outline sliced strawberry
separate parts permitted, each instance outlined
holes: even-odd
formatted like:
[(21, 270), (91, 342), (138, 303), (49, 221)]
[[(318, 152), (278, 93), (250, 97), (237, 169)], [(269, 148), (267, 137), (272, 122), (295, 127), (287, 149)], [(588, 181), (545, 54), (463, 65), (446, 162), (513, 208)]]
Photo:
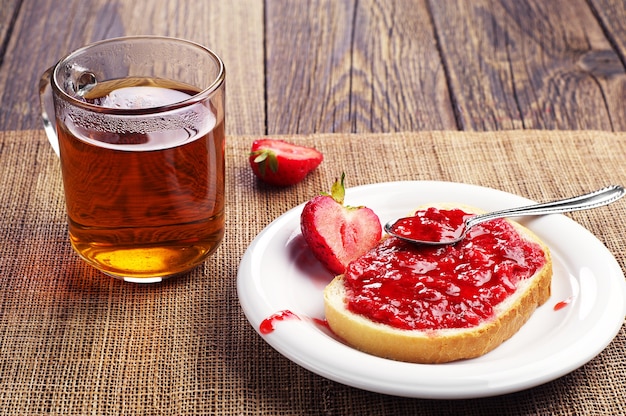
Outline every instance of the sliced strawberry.
[(382, 237), (382, 227), (378, 216), (370, 208), (344, 206), (344, 197), (345, 193), (344, 180), (345, 175), (342, 175), (341, 179), (334, 183), (330, 195), (324, 194), (315, 197), (305, 204), (301, 216), (301, 230), (304, 238), (314, 255), (328, 270), (337, 275), (343, 273), (349, 263), (375, 246)]
[(313, 148), (298, 145), (275, 139), (260, 139), (253, 142), (249, 158), (250, 164), (255, 175), (260, 179), (270, 184), (278, 186), (287, 186), (295, 184), (299, 182), (322, 162), (323, 158), (322, 153)]

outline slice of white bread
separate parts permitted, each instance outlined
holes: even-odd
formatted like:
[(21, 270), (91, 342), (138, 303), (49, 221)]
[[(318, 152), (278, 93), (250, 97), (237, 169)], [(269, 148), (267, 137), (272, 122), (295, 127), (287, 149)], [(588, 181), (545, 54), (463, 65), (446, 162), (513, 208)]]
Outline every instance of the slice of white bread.
[[(368, 318), (348, 310), (346, 306), (346, 291), (344, 284), (343, 275), (339, 275), (325, 288), (324, 297), (326, 319), (333, 332), (350, 345), (357, 349), (380, 357), (409, 362), (434, 364), (478, 357), (494, 349), (512, 336), (526, 323), (537, 307), (546, 302), (550, 296), (552, 272), (552, 263), (549, 249), (534, 233), (516, 222), (510, 221), (520, 235), (525, 239), (536, 242), (541, 248), (545, 256), (545, 264), (531, 277), (519, 282), (515, 291), (499, 304), (495, 306), (495, 316), (473, 327), (457, 329), (411, 330), (401, 329), (373, 321)], [(462, 205), (438, 204), (430, 204), (441, 209), (459, 208), (468, 213), (481, 213), (475, 208)]]

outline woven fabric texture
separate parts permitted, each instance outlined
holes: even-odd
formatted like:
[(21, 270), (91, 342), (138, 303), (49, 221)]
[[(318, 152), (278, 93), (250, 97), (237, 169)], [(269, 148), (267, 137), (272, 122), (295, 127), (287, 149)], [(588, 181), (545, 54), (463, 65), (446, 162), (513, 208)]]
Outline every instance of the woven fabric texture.
[[(250, 171), (247, 159), (252, 137), (229, 137), (227, 148), (227, 228), (224, 243), (204, 265), (183, 276), (151, 286), (125, 284), (101, 274), (83, 263), (73, 252), (68, 241), (60, 166), (41, 131), (0, 131), (0, 399), (0, 415), (66, 414), (79, 415), (192, 415), (201, 414), (332, 415), (445, 415), (626, 414), (626, 332), (623, 326), (611, 344), (590, 362), (562, 378), (525, 391), (483, 399), (446, 401), (392, 397), (341, 385), (301, 368), (270, 348), (245, 319), (237, 298), (236, 280), (239, 261), (253, 238), (277, 216), (323, 191), (344, 171), (349, 187), (380, 182), (408, 180), (437, 180), (477, 184), (543, 201), (581, 193), (613, 183), (626, 184), (626, 134), (588, 131), (504, 131), (488, 133), (436, 132), (354, 135), (344, 134), (286, 136), (281, 138), (319, 148), (325, 155), (324, 163), (302, 183), (286, 189), (271, 188), (257, 182)], [(626, 204), (622, 201), (601, 209), (570, 214), (572, 218), (594, 233), (611, 251), (623, 269), (626, 259)]]

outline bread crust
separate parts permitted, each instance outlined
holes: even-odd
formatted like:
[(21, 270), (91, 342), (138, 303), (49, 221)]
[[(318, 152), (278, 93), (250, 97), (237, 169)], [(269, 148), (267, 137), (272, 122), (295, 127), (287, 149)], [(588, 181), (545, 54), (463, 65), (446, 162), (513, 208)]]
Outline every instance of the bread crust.
[[(350, 345), (360, 350), (380, 357), (409, 362), (434, 364), (478, 357), (492, 350), (514, 335), (526, 323), (537, 307), (545, 303), (550, 296), (552, 272), (552, 262), (549, 249), (534, 233), (516, 222), (510, 221), (523, 238), (538, 243), (543, 250), (546, 260), (545, 265), (530, 278), (525, 280), (510, 296), (497, 306), (494, 318), (472, 328), (430, 330), (426, 331), (400, 329), (372, 321), (347, 309), (343, 275), (338, 276), (325, 288), (324, 299), (326, 319), (332, 331)], [(453, 206), (468, 212), (479, 212), (476, 208), (458, 205)], [(446, 203), (445, 208), (452, 207)]]

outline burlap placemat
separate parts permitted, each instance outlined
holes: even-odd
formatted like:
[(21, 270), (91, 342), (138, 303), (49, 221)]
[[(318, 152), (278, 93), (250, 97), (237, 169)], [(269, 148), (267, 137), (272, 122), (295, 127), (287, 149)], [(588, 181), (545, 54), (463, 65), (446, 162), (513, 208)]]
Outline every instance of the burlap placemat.
[[(270, 348), (247, 322), (240, 308), (235, 287), (238, 263), (252, 239), (277, 216), (329, 187), (335, 177), (345, 170), (350, 186), (386, 181), (409, 180), (440, 180), (478, 184), (541, 200), (577, 194), (613, 183), (626, 184), (626, 135), (597, 132), (520, 131), (485, 133), (445, 132), (360, 135), (338, 134), (286, 137), (293, 141), (315, 146), (326, 155), (323, 164), (301, 184), (287, 189), (272, 189), (256, 183), (246, 163), (252, 137), (228, 138), (228, 220), (226, 241), (211, 259), (190, 274), (153, 286), (123, 284), (85, 266), (72, 252), (67, 239), (60, 168), (41, 131), (0, 132), (0, 403), (0, 415), (56, 414), (111, 415), (275, 414), (384, 415), (429, 414), (499, 415), (504, 414), (626, 414), (625, 336), (624, 327), (605, 351), (583, 367), (555, 381), (519, 393), (484, 399), (448, 401), (400, 398), (368, 392), (329, 381), (294, 364)], [(570, 215), (601, 239), (624, 267), (626, 244), (626, 203), (621, 202), (605, 208)]]

